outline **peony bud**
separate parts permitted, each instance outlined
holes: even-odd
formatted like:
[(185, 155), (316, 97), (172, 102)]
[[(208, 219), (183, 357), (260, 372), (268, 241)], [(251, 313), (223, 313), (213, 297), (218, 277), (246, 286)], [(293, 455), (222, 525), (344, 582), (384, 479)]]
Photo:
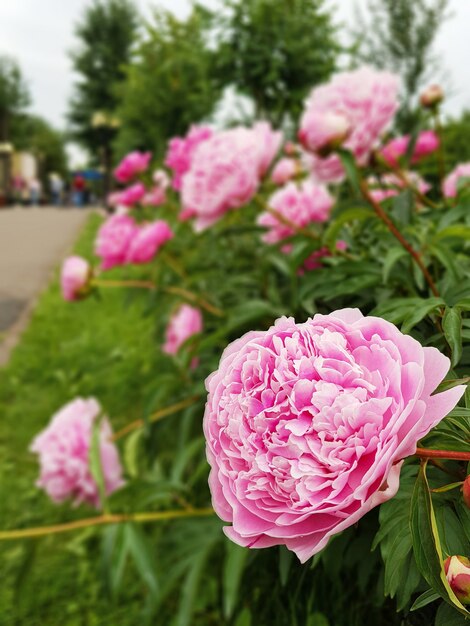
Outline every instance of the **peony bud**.
[(76, 256), (71, 256), (66, 259), (62, 265), (61, 278), (61, 287), (63, 298), (68, 301), (73, 301), (78, 300), (86, 296), (90, 288), (90, 282), (92, 275), (92, 271), (88, 262), (83, 258)]
[(470, 509), (470, 475), (468, 475), (465, 480), (463, 484), (463, 499), (467, 507)]
[(453, 556), (447, 558), (444, 563), (444, 568), (447, 579), (450, 586), (453, 591), (462, 604), (470, 604), (470, 559), (462, 556)]
[(321, 156), (327, 156), (336, 148), (340, 147), (349, 136), (352, 129), (349, 121), (344, 115), (328, 112), (311, 111), (307, 110), (304, 114), (301, 121), (301, 127), (299, 131), (299, 140), (306, 149), (317, 153)]
[(421, 105), (425, 108), (433, 108), (437, 106), (444, 98), (444, 93), (442, 89), (439, 85), (435, 84), (427, 87), (422, 93), (420, 97), (420, 101)]

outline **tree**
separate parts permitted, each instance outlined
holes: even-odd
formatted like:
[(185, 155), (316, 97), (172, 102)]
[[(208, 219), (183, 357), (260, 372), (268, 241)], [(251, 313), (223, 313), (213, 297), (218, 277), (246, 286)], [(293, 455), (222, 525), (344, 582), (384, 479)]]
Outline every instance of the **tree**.
[(137, 49), (134, 63), (126, 67), (126, 80), (118, 90), (123, 101), (117, 115), (122, 122), (117, 142), (118, 150), (123, 152), (133, 148), (149, 148), (160, 154), (164, 152), (166, 140), (170, 137), (185, 132), (190, 124), (210, 116), (221, 94), (221, 85), (214, 77), (214, 51), (207, 45), (210, 38), (211, 14), (197, 6), (186, 20), (179, 20), (169, 11), (155, 10), (152, 23), (147, 24), (145, 36)]
[(9, 141), (11, 132), (11, 127), (14, 117), (21, 114), (30, 102), (30, 97), (28, 88), (24, 80), (19, 66), (15, 60), (8, 56), (0, 56), (0, 143)]
[(362, 15), (358, 14), (359, 28), (355, 36), (361, 41), (358, 58), (379, 67), (398, 73), (403, 80), (403, 104), (397, 120), (397, 125), (405, 131), (417, 120), (414, 97), (430, 78), (436, 74), (437, 62), (433, 55), (432, 47), (440, 27), (445, 19), (448, 0), (369, 0), (367, 9), (370, 18), (366, 21)]
[(220, 19), (219, 38), (220, 43), (219, 60), (219, 70), (227, 83), (231, 83), (243, 94), (254, 100), (256, 116), (270, 119), (274, 123), (279, 125), (289, 114), (295, 119), (300, 112), (303, 100), (311, 87), (326, 80), (335, 68), (339, 50), (330, 13), (326, 10), (324, 0), (224, 0), (226, 10)]
[(442, 128), (443, 133), (444, 145), (446, 160), (446, 168), (448, 171), (460, 163), (469, 161), (470, 129), (470, 110), (466, 109), (458, 118), (452, 118), (446, 121)]
[(129, 62), (138, 24), (137, 10), (131, 0), (94, 0), (86, 10), (76, 28), (76, 35), (81, 41), (80, 47), (72, 54), (73, 66), (80, 79), (75, 86), (75, 93), (70, 104), (69, 118), (71, 126), (72, 136), (90, 150), (93, 156), (99, 155), (109, 179), (109, 173), (113, 158), (112, 153), (112, 142), (115, 136), (117, 125), (115, 115), (118, 104), (116, 85), (124, 79), (124, 66)]

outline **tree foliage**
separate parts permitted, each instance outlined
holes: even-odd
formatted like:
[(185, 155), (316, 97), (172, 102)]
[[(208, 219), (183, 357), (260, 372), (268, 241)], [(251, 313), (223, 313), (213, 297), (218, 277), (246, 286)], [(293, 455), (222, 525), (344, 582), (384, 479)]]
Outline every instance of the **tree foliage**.
[(358, 15), (359, 27), (356, 32), (357, 39), (361, 42), (359, 47), (358, 58), (371, 64), (398, 73), (403, 80), (403, 104), (397, 119), (397, 125), (403, 128), (408, 127), (415, 119), (413, 98), (430, 78), (435, 77), (437, 62), (433, 54), (433, 44), (446, 15), (448, 0), (369, 0), (367, 6), (368, 20), (364, 19), (363, 15)]
[(156, 149), (161, 154), (167, 138), (183, 133), (189, 125), (208, 117), (212, 113), (221, 93), (220, 83), (214, 77), (214, 52), (209, 46), (211, 19), (210, 13), (196, 7), (187, 20), (179, 20), (169, 11), (155, 10), (152, 23), (147, 24), (145, 36), (136, 52), (135, 61), (126, 67), (126, 80), (118, 90), (123, 102), (119, 109), (119, 119), (123, 122), (117, 144), (120, 152), (137, 147)]
[(254, 101), (256, 116), (268, 118), (275, 123), (281, 123), (286, 116), (297, 116), (303, 100), (311, 87), (327, 79), (335, 67), (339, 48), (330, 12), (326, 11), (324, 0), (286, 0), (282, 2), (275, 0), (227, 0), (223, 4), (226, 11), (221, 13), (219, 36), (220, 45), (219, 56), (219, 72), (229, 84), (233, 84), (241, 93), (248, 96)]
[(18, 64), (14, 59), (8, 56), (0, 56), (0, 143), (9, 140), (11, 125), (15, 116), (21, 114), (30, 101), (30, 97), (28, 88)]

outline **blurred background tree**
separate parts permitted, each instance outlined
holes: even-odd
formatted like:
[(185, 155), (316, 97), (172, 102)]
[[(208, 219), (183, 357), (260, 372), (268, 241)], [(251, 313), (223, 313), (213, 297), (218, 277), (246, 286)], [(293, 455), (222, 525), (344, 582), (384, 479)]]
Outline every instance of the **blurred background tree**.
[(119, 101), (115, 87), (125, 78), (124, 67), (130, 61), (132, 47), (138, 30), (138, 12), (132, 0), (94, 0), (85, 11), (76, 28), (76, 35), (80, 42), (76, 50), (72, 55), (73, 67), (79, 77), (69, 109), (69, 117), (72, 137), (89, 150), (92, 155), (99, 155), (101, 163), (105, 171), (105, 191), (109, 186), (109, 173), (113, 160), (112, 143), (117, 131), (118, 121), (115, 116)]
[(11, 141), (11, 128), (15, 121), (15, 119), (23, 114), (25, 109), (30, 104), (30, 96), (28, 88), (18, 64), (14, 59), (6, 55), (0, 56), (0, 143)]
[(239, 92), (253, 99), (256, 118), (267, 118), (277, 125), (281, 124), (287, 117), (296, 118), (300, 112), (303, 100), (312, 87), (326, 80), (335, 69), (340, 48), (330, 13), (327, 9), (324, 0), (251, 0), (223, 0), (220, 15), (217, 36), (219, 45), (218, 56), (218, 72), (227, 84), (232, 84)]
[(402, 130), (409, 129), (417, 120), (416, 96), (420, 90), (430, 79), (434, 79), (438, 68), (438, 62), (433, 52), (433, 46), (440, 28), (445, 19), (448, 0), (369, 0), (366, 9), (367, 18), (358, 10), (358, 27), (354, 34), (359, 43), (356, 60), (358, 63), (367, 62), (377, 67), (389, 70), (400, 74), (403, 84), (403, 104), (397, 119), (397, 126)]
[(470, 110), (466, 109), (459, 117), (449, 118), (443, 126), (443, 133), (447, 170), (454, 167), (459, 163), (470, 161)]
[(63, 133), (52, 127), (52, 125), (41, 117), (36, 115), (24, 115), (15, 128), (15, 148), (18, 150), (26, 150), (31, 152), (36, 156), (39, 166), (39, 174), (44, 181), (47, 175), (54, 171), (64, 177), (66, 176), (68, 167), (65, 146), (65, 137)]
[(133, 148), (150, 148), (160, 155), (164, 152), (166, 140), (172, 136), (184, 133), (190, 124), (207, 118), (212, 114), (221, 94), (221, 82), (215, 77), (214, 64), (217, 51), (210, 47), (212, 20), (212, 13), (196, 6), (187, 20), (179, 20), (171, 12), (164, 10), (154, 10), (153, 23), (147, 23), (144, 37), (136, 51), (134, 62), (126, 67), (126, 80), (115, 91), (122, 100), (118, 116), (122, 123), (116, 144), (117, 151), (121, 154)]

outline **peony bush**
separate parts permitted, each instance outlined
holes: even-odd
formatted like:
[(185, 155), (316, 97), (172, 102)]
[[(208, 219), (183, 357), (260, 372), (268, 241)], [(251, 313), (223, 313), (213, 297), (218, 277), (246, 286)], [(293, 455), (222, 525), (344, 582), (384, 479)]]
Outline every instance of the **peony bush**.
[[(366, 67), (334, 76), (329, 83), (312, 89), (293, 137), (263, 121), (223, 130), (193, 125), (185, 137), (171, 138), (162, 164), (151, 163), (151, 153), (131, 152), (115, 169), (117, 187), (108, 200), (114, 212), (104, 219), (94, 241), (98, 264), (75, 256), (65, 260), (61, 277), (63, 297), (77, 307), (84, 298), (117, 289), (147, 301), (147, 312), (155, 318), (154, 386), (143, 393), (138, 419), (111, 430), (115, 417), (103, 418), (97, 400), (71, 399), (30, 446), (40, 464), (39, 485), (52, 500), (100, 508), (101, 512), (80, 522), (91, 532), (102, 533), (107, 582), (117, 593), (122, 566), (129, 558), (146, 588), (145, 619), (158, 615), (159, 623), (248, 625), (327, 624), (464, 624), (468, 617), (470, 403), (470, 285), (470, 192), (468, 163), (448, 168), (438, 121), (442, 90), (434, 85), (422, 94), (419, 127), (398, 136), (393, 121), (400, 104), (398, 76)], [(21, 529), (22, 538), (59, 531), (46, 526), (40, 530)], [(59, 532), (72, 532), (76, 527), (65, 518)]]

